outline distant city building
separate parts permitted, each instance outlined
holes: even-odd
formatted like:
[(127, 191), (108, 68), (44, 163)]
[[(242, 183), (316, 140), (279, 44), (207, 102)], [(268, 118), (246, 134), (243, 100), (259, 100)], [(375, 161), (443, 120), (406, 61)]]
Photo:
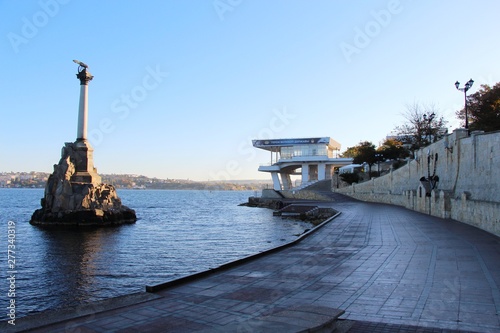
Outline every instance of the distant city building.
[(271, 163), (268, 165), (261, 165), (258, 170), (262, 172), (267, 172), (271, 173), (274, 190), (289, 190), (294, 188), (291, 177), (293, 175), (297, 175), (301, 177), (300, 186), (311, 184), (318, 181), (332, 179), (335, 169), (352, 163), (352, 158), (338, 158), (338, 153), (340, 150), (340, 144), (329, 137), (316, 137), (312, 138), (300, 138), (257, 140), (252, 140), (253, 147), (269, 151), (271, 155)]

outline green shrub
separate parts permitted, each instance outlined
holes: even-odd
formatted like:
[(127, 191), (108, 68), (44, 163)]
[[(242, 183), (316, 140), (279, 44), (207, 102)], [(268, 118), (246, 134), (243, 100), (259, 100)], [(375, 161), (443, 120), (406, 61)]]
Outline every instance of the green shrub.
[(348, 172), (340, 174), (340, 177), (342, 180), (350, 185), (354, 183), (358, 183), (359, 179), (359, 177), (358, 173), (355, 173)]

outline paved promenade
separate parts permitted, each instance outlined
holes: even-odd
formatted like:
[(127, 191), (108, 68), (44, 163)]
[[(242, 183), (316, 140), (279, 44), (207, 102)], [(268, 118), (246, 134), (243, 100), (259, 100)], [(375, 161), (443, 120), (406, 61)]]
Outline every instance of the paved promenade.
[[(336, 202), (325, 204), (343, 213), (300, 242), (282, 250), (213, 274), (156, 292), (136, 296), (145, 298), (139, 303), (126, 305), (113, 310), (96, 307), (92, 313), (33, 330), (33, 332), (179, 332), (211, 331), (216, 332), (261, 332), (263, 320), (258, 319), (295, 307), (311, 309), (311, 317), (321, 317), (319, 312), (329, 308), (338, 308), (346, 311), (341, 317), (349, 332), (450, 332), (456, 330), (478, 332), (500, 332), (500, 238), (456, 221), (440, 219), (393, 206), (355, 201), (339, 196)], [(290, 318), (282, 323), (300, 326), (307, 322), (308, 318)], [(57, 314), (51, 316), (50, 320), (57, 318)]]

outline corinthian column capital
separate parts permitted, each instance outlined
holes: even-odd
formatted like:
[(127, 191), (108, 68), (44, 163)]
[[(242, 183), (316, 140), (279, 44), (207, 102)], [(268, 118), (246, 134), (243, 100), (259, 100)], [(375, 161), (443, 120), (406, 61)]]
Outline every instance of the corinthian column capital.
[(89, 71), (88, 72), (87, 68), (82, 68), (84, 69), (80, 70), (78, 74), (76, 74), (77, 77), (80, 81), (82, 86), (83, 85), (88, 85), (88, 82), (92, 80), (93, 78), (93, 77)]

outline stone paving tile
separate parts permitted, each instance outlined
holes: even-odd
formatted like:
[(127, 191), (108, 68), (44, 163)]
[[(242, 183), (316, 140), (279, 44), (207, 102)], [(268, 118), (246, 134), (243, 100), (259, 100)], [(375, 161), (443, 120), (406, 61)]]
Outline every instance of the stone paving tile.
[(500, 320), (498, 316), (498, 315), (493, 314), (477, 313), (460, 313), (459, 315), (459, 319), (461, 322), (465, 322), (473, 324), (482, 325), (488, 325), (495, 329), (496, 326), (496, 332), (500, 332)]
[(105, 322), (105, 320), (100, 320), (92, 322), (92, 326), (99, 327), (103, 328), (104, 329), (108, 332), (115, 330), (120, 329), (127, 327), (131, 325), (137, 321), (121, 316), (117, 317), (113, 317), (117, 319), (116, 321), (109, 322)]
[(240, 313), (248, 315), (253, 315), (260, 314), (269, 308), (270, 304), (254, 303), (247, 303), (247, 305), (246, 306), (242, 306), (238, 311)]
[[(198, 330), (207, 329), (209, 326), (192, 321), (182, 317), (173, 316), (169, 318), (171, 320), (164, 320), (167, 318), (160, 318), (151, 321), (145, 324), (133, 328), (138, 329), (138, 332), (173, 332), (171, 333), (180, 332), (193, 332)], [(118, 332), (122, 333), (130, 332), (132, 328), (125, 328)]]
[(381, 333), (385, 332), (388, 333), (394, 332), (409, 333), (455, 333), (462, 332), (464, 331), (459, 331), (444, 329), (428, 328), (424, 328), (416, 326), (393, 324), (370, 322), (363, 322), (355, 322), (348, 332), (351, 333), (365, 333), (369, 332), (376, 333)]
[(181, 316), (185, 318), (190, 319), (194, 321), (206, 323), (212, 323), (214, 318), (221, 318), (227, 316), (228, 314), (215, 309), (206, 307), (202, 308), (196, 308), (195, 307), (177, 312), (174, 316)]
[(445, 299), (432, 299), (428, 298), (426, 303), (425, 306), (424, 310), (428, 309), (431, 310), (435, 309), (438, 310), (449, 311), (453, 311), (458, 312), (460, 307), (460, 303), (457, 301), (449, 301)]
[(121, 317), (132, 320), (132, 321), (136, 322), (149, 320), (151, 318), (134, 312), (126, 311), (128, 312), (122, 312), (120, 315)]
[(89, 333), (98, 333), (105, 332), (105, 329), (100, 329), (88, 327), (84, 325), (76, 325), (72, 326), (68, 326), (63, 328), (59, 330), (53, 330), (51, 329), (46, 331), (49, 332), (53, 333), (66, 332), (64, 333), (70, 332)]
[(208, 323), (218, 324), (225, 323), (229, 322), (233, 320), (236, 320), (240, 317), (235, 314), (226, 312), (218, 311), (215, 311), (211, 312), (204, 312), (202, 316), (198, 317)]
[(493, 315), (493, 316), (497, 314), (497, 310), (495, 306), (493, 304), (487, 303), (481, 303), (473, 302), (475, 303), (467, 302), (460, 302), (459, 309), (460, 307), (460, 311), (471, 314), (471, 315), (480, 314)]
[(352, 303), (362, 304), (373, 305), (381, 306), (387, 302), (387, 298), (383, 297), (375, 297), (364, 295), (360, 295), (362, 296), (357, 297)]
[(175, 300), (177, 299), (171, 300), (166, 300), (163, 302), (154, 305), (155, 309), (157, 309), (163, 312), (171, 313), (191, 307), (193, 303), (188, 301), (184, 298), (185, 299)]
[[(227, 290), (221, 290), (214, 287), (214, 288), (202, 290), (202, 291), (197, 292), (197, 295), (212, 297), (216, 297), (223, 294), (227, 293)], [(232, 288), (235, 289), (237, 288)]]
[(416, 307), (418, 304), (419, 299), (417, 298), (405, 297), (401, 302), (400, 306), (405, 307), (407, 307), (416, 308)]
[(412, 308), (399, 307), (383, 306), (378, 312), (377, 314), (383, 316), (391, 317), (406, 318), (412, 317), (413, 313), (414, 313), (414, 309)]
[(381, 306), (377, 305), (370, 304), (352, 303), (345, 309), (346, 313), (360, 313), (368, 315), (370, 314), (374, 314), (374, 315), (378, 314), (381, 309)]
[(306, 303), (306, 304), (311, 303), (320, 298), (325, 293), (316, 291), (303, 290), (296, 293), (292, 296), (297, 302)]
[(134, 310), (136, 314), (140, 314), (139, 315), (151, 318), (155, 318), (160, 316), (163, 314), (162, 312), (155, 309), (151, 306), (147, 306), (149, 307), (145, 307)]
[(332, 302), (332, 304), (338, 304), (337, 306), (333, 306), (333, 307), (340, 308), (340, 306), (346, 302), (351, 296), (350, 294), (345, 293), (341, 293), (337, 291), (333, 291), (325, 294), (316, 300), (314, 303), (321, 302)]
[(431, 308), (427, 308), (423, 310), (421, 317), (427, 320), (438, 320), (449, 321), (458, 322), (459, 318), (459, 314), (458, 311), (451, 310), (447, 309)]

